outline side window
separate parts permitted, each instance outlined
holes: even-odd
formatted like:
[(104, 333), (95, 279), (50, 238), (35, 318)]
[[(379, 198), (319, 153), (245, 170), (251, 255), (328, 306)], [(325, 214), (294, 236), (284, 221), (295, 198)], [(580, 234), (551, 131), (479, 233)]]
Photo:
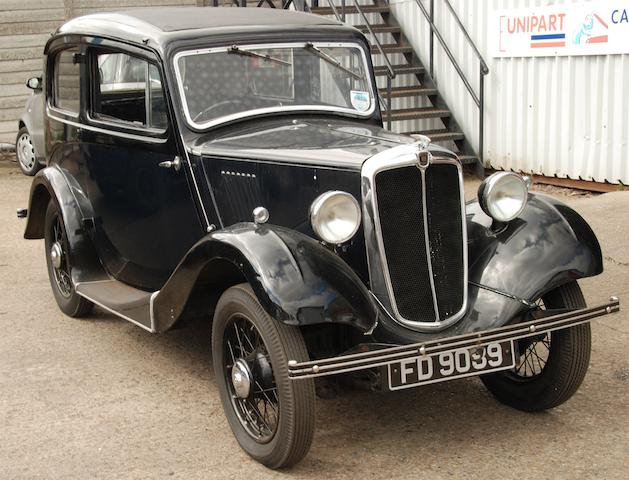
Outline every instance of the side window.
[(93, 99), (92, 112), (94, 118), (142, 127), (152, 128), (161, 130), (167, 128), (167, 116), (160, 75), (157, 67), (146, 60), (123, 53), (103, 53), (95, 54), (95, 64), (97, 68), (96, 80), (92, 88), (93, 92)]
[(78, 113), (80, 106), (80, 64), (75, 62), (75, 54), (78, 54), (78, 48), (70, 48), (59, 53), (55, 58), (53, 70), (54, 74), (53, 81), (53, 106), (73, 113)]

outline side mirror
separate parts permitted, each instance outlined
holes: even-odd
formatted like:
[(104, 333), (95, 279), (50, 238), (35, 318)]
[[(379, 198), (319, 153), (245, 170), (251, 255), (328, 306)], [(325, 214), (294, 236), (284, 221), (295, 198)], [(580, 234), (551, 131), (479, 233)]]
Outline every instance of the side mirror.
[(26, 85), (29, 88), (36, 91), (41, 90), (42, 86), (42, 81), (41, 77), (32, 77), (27, 80)]

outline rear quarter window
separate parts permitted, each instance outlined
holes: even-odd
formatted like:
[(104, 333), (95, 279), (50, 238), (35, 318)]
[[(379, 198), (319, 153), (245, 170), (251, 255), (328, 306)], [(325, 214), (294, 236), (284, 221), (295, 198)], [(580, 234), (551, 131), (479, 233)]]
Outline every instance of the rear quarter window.
[(73, 113), (78, 113), (80, 108), (80, 63), (75, 61), (75, 56), (79, 53), (77, 48), (69, 48), (58, 53), (54, 61), (53, 72), (53, 88), (52, 103), (54, 107)]

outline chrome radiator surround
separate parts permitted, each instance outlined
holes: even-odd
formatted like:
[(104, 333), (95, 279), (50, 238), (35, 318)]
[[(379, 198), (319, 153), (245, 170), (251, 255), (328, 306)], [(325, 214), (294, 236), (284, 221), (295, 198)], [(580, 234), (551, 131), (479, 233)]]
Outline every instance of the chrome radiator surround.
[[(463, 175), (460, 163), (455, 159), (447, 157), (435, 157), (421, 144), (406, 144), (384, 151), (366, 160), (362, 167), (361, 178), (363, 221), (371, 290), (392, 318), (407, 328), (422, 332), (440, 331), (455, 323), (466, 313), (468, 302), (468, 266), (467, 237)], [(403, 317), (398, 310), (388, 265), (380, 221), (375, 181), (376, 175), (381, 172), (402, 167), (415, 166), (420, 170), (422, 179), (425, 243), (426, 254), (430, 272), (432, 271), (428, 234), (425, 172), (432, 164), (449, 164), (457, 166), (461, 207), (462, 237), (461, 247), (463, 251), (463, 299), (461, 309), (444, 320), (440, 320), (433, 275), (430, 276), (431, 292), (425, 293), (432, 296), (435, 313), (435, 321), (431, 322), (416, 321)]]

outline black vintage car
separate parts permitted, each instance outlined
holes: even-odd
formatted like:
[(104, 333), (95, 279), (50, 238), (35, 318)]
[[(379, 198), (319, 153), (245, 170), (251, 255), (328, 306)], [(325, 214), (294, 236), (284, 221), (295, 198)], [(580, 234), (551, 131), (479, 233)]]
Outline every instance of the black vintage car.
[[(554, 199), (528, 192), (528, 180), (510, 172), (498, 172), (483, 181), (477, 200), (464, 203), (462, 167), (454, 154), (423, 139), (400, 136), (383, 129), (368, 41), (357, 29), (315, 15), (277, 10), (177, 8), (90, 15), (69, 21), (50, 38), (45, 49), (46, 141), (47, 165), (33, 180), (25, 239), (45, 239), (46, 260), (53, 293), (61, 310), (71, 317), (87, 316), (95, 304), (153, 333), (164, 332), (192, 318), (208, 318), (215, 376), (229, 424), (244, 451), (271, 468), (293, 465), (307, 453), (314, 431), (315, 378), (338, 374), (374, 388), (395, 390), (477, 374), (499, 401), (529, 412), (551, 408), (567, 400), (579, 387), (588, 366), (590, 351), (590, 319), (619, 310), (618, 299), (587, 309), (576, 280), (602, 273), (602, 252), (593, 231), (575, 211)], [(119, 68), (125, 68), (124, 82), (117, 81)]]

